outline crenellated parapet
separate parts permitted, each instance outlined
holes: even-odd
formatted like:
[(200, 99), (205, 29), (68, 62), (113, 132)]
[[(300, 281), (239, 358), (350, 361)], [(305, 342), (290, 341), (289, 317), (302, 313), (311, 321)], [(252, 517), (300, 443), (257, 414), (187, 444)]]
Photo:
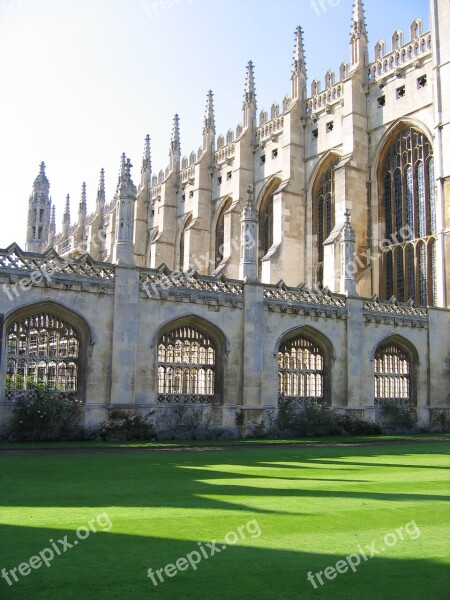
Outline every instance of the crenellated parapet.
[(393, 33), (391, 51), (386, 53), (386, 43), (380, 39), (375, 46), (375, 60), (367, 67), (367, 75), (369, 82), (378, 81), (384, 77), (393, 74), (397, 75), (401, 74), (402, 70), (412, 66), (417, 68), (421, 66), (422, 60), (431, 55), (432, 49), (432, 40), (431, 31), (422, 32), (422, 23), (419, 19), (415, 19), (411, 25), (409, 42), (404, 43), (402, 30), (397, 30)]

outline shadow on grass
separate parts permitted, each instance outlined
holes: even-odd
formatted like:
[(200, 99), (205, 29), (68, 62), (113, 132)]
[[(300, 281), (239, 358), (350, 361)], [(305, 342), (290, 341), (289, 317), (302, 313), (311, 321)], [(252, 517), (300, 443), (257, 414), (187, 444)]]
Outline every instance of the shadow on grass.
[[(366, 531), (386, 526), (360, 511), (359, 500), (386, 501), (377, 517), (394, 510), (399, 526), (410, 518), (411, 503), (401, 513), (390, 502), (415, 501), (428, 510), (425, 501), (442, 501), (445, 496), (411, 491), (417, 479), (423, 487), (424, 470), (412, 471), (414, 451), (418, 457), (418, 470), (428, 458), (430, 470), (438, 467), (443, 448), (434, 444), (407, 447), (359, 448), (266, 448), (238, 451), (209, 452), (97, 454), (30, 456), (2, 456), (0, 498), (4, 522), (18, 522), (18, 514), (23, 520), (21, 525), (0, 525), (0, 568), (13, 569), (49, 545), (49, 539), (57, 540), (67, 534), (70, 542), (75, 539), (75, 528), (106, 510), (114, 523), (111, 531), (94, 534), (52, 561), (51, 568), (43, 566), (10, 587), (0, 578), (0, 598), (8, 600), (145, 600), (291, 600), (312, 599), (355, 600), (443, 600), (448, 598), (448, 567), (436, 560), (399, 557), (394, 548), (361, 564), (356, 573), (347, 572), (315, 590), (305, 577), (309, 571), (315, 573), (335, 564), (348, 552), (354, 552), (357, 544), (368, 544), (371, 539), (359, 539)], [(155, 571), (198, 549), (197, 541), (222, 540), (226, 533), (256, 518), (263, 531), (258, 539), (247, 539), (201, 562), (196, 570), (182, 572), (155, 587), (146, 574), (149, 567)], [(324, 536), (324, 548), (342, 523), (348, 532), (342, 555), (300, 551), (315, 544), (307, 536)], [(386, 455), (398, 457), (397, 468), (402, 469), (402, 456), (408, 457), (407, 481), (380, 482), (380, 474), (393, 475), (383, 460)], [(421, 552), (419, 542), (405, 539), (405, 554), (415, 556)], [(434, 540), (430, 537), (423, 548), (433, 557)], [(343, 471), (351, 464), (351, 479), (343, 479)], [(337, 501), (324, 509), (323, 500)]]
[[(4, 579), (0, 579), (0, 597), (6, 600), (115, 600), (153, 600), (282, 600), (315, 599), (351, 600), (359, 598), (366, 600), (394, 599), (423, 600), (430, 598), (441, 600), (448, 597), (448, 569), (443, 565), (426, 560), (388, 559), (385, 554), (361, 563), (354, 574), (350, 569), (329, 582), (322, 574), (323, 586), (316, 580), (317, 590), (306, 579), (307, 572), (316, 573), (336, 564), (343, 556), (261, 548), (257, 543), (263, 541), (264, 530), (258, 540), (248, 539), (200, 562), (195, 571), (191, 568), (170, 578), (162, 572), (164, 583), (159, 582), (156, 588), (146, 574), (151, 567), (154, 572), (198, 549), (197, 540), (180, 540), (115, 534), (111, 531), (93, 534), (51, 561), (49, 569), (44, 565), (23, 578), (18, 574), (19, 582), (9, 586)], [(5, 546), (14, 550), (2, 555), (1, 568), (12, 569), (50, 545), (48, 539), (57, 540), (64, 536), (62, 530), (10, 526), (0, 526), (0, 538)], [(72, 543), (76, 533), (72, 531), (67, 539)]]

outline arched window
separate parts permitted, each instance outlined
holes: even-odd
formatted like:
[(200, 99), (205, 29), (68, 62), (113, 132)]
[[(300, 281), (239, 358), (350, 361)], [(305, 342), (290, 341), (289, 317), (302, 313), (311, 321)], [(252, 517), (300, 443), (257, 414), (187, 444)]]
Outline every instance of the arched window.
[(410, 404), (414, 402), (415, 394), (413, 374), (413, 363), (410, 353), (393, 341), (390, 341), (381, 345), (375, 353), (374, 360), (374, 382), (375, 404), (382, 404), (385, 402), (397, 402), (405, 404)]
[(78, 332), (73, 326), (57, 315), (47, 312), (29, 315), (12, 322), (7, 331), (7, 363), (6, 386), (10, 396), (17, 390), (32, 390), (36, 386), (42, 386), (48, 390), (62, 393), (77, 392), (80, 360), (80, 340)]
[(216, 380), (217, 350), (216, 345), (211, 337), (196, 327), (186, 325), (175, 328), (163, 334), (158, 343), (158, 401), (162, 403), (212, 403), (216, 401), (217, 384)]
[(224, 256), (225, 232), (225, 214), (229, 209), (231, 205), (231, 199), (228, 199), (225, 204), (222, 208), (219, 215), (216, 226), (215, 247), (215, 267), (217, 268), (223, 260)]
[(335, 206), (334, 191), (333, 170), (338, 161), (333, 161), (323, 173), (315, 184), (313, 191), (313, 236), (316, 241), (317, 246), (316, 257), (316, 275), (317, 283), (321, 285), (323, 277), (324, 243), (330, 234), (335, 224)]
[(400, 301), (404, 302), (411, 298), (419, 305), (432, 305), (436, 303), (436, 248), (435, 244), (436, 224), (436, 214), (434, 188), (434, 162), (431, 145), (425, 135), (413, 128), (404, 128), (389, 146), (383, 161), (380, 175), (382, 199), (380, 207), (381, 220), (385, 228), (385, 239), (389, 242), (383, 251), (381, 291), (384, 297), (388, 299), (393, 295)]
[(328, 377), (325, 352), (317, 342), (308, 336), (304, 335), (298, 335), (287, 339), (280, 344), (278, 355), (278, 391), (279, 403), (289, 400), (295, 400), (301, 402), (313, 401), (325, 404), (329, 404), (329, 392)]

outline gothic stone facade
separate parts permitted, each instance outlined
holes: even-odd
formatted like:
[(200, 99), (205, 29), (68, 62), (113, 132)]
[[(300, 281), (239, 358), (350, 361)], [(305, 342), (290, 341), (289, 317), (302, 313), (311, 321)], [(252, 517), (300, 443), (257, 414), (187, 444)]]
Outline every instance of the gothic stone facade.
[(248, 420), (256, 420), (286, 400), (315, 401), (378, 419), (378, 406), (389, 401), (413, 404), (422, 423), (449, 407), (450, 355), (450, 105), (450, 8), (447, 0), (430, 0), (431, 31), (423, 31), (421, 20), (413, 19), (408, 35), (395, 31), (390, 49), (379, 40), (370, 61), (362, 0), (354, 1), (348, 62), (342, 63), (338, 76), (330, 69), (323, 85), (315, 79), (308, 89), (301, 29), (296, 29), (290, 96), (258, 116), (253, 63), (247, 65), (242, 123), (225, 135), (216, 137), (212, 91), (208, 93), (201, 148), (181, 158), (179, 116), (175, 116), (168, 167), (153, 176), (147, 135), (139, 187), (133, 185), (130, 160), (122, 156), (117, 191), (111, 203), (106, 203), (103, 169), (93, 214), (87, 215), (87, 191), (83, 183), (77, 222), (70, 223), (70, 197), (66, 200), (61, 233), (57, 233), (45, 167), (42, 163), (29, 202), (26, 252), (14, 245), (0, 252), (1, 407), (4, 421), (11, 408), (11, 399), (31, 382), (44, 381), (60, 395), (74, 390), (85, 403), (86, 423), (95, 425), (115, 406), (148, 411), (151, 406), (203, 405), (215, 424), (234, 425), (236, 409), (243, 408)]

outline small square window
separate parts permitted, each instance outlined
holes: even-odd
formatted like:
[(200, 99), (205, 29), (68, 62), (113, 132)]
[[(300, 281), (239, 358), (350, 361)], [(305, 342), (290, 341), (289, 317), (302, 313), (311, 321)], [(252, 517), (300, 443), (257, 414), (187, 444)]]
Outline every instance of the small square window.
[(422, 88), (426, 86), (427, 84), (427, 77), (425, 74), (417, 79), (418, 88)]
[(186, 201), (185, 200), (185, 195), (184, 193), (181, 197), (182, 202)]
[(278, 155), (278, 149), (274, 149), (272, 152), (272, 157), (273, 159), (277, 157)]
[(222, 177), (220, 176), (218, 176), (217, 182), (219, 186), (222, 182)]
[(318, 138), (318, 130), (317, 128), (313, 130), (312, 129), (312, 134), (313, 138)]
[(263, 164), (265, 163), (265, 155), (261, 155), (260, 160), (262, 165)]
[(377, 100), (378, 107), (382, 107), (385, 106), (385, 96), (383, 95), (384, 96), (380, 96)]
[(232, 177), (232, 173), (231, 171), (227, 173), (227, 180), (230, 180)]
[(327, 132), (331, 132), (333, 130), (334, 126), (334, 125), (333, 121), (331, 121), (326, 124), (326, 130)]
[(194, 194), (193, 190), (192, 192), (191, 190), (189, 196), (191, 198), (193, 198)]
[(405, 86), (402, 86), (398, 88), (397, 87), (396, 94), (397, 99), (404, 97), (406, 92), (405, 90)]

